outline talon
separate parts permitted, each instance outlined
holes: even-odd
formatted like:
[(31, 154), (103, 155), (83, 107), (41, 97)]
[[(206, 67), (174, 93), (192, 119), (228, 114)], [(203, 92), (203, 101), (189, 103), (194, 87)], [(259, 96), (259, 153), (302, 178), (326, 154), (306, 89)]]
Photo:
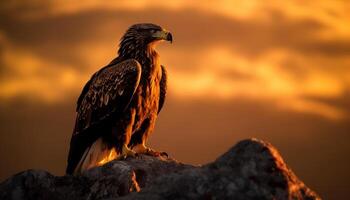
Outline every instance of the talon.
[(125, 145), (123, 145), (121, 154), (118, 158), (118, 159), (123, 160), (124, 160), (128, 157), (136, 157), (137, 155), (138, 154), (134, 151), (130, 149)]
[(133, 150), (136, 152), (140, 154), (143, 154), (157, 157), (162, 156), (164, 155), (168, 157), (168, 154), (166, 152), (162, 152), (156, 151), (152, 149), (147, 147), (143, 144), (140, 144), (135, 146), (134, 145)]
[(155, 151), (151, 149), (149, 149), (149, 152), (148, 150), (147, 155), (156, 156), (154, 157), (159, 157), (160, 156), (160, 152)]
[(168, 154), (165, 152), (161, 152), (160, 155), (163, 156), (167, 156), (165, 157), (169, 158)]

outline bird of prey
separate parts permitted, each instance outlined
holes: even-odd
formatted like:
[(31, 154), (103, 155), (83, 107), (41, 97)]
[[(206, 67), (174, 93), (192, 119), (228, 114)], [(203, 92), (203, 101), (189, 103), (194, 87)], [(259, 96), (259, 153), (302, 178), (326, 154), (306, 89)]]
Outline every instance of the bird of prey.
[(138, 154), (146, 154), (158, 156), (165, 152), (156, 151), (150, 148), (145, 146), (148, 137), (154, 128), (157, 117), (163, 106), (165, 99), (167, 84), (167, 76), (165, 67), (159, 64), (159, 55), (155, 49), (155, 45), (161, 41), (170, 41), (172, 44), (172, 34), (161, 27), (150, 23), (132, 24), (121, 39), (118, 52), (118, 56), (114, 59), (106, 66), (97, 71), (85, 85), (77, 101), (75, 126), (72, 134), (68, 159), (68, 164), (66, 170), (66, 174), (77, 174), (89, 168), (103, 164), (113, 159), (124, 158), (128, 156), (134, 156)]

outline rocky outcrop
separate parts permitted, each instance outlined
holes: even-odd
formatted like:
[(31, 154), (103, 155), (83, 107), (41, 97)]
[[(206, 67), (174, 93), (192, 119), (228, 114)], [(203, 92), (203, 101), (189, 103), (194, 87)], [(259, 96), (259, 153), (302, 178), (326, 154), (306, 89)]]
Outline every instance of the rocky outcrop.
[(194, 166), (181, 163), (171, 158), (143, 156), (135, 158), (128, 158), (122, 161), (113, 161), (103, 166), (92, 169), (79, 176), (54, 176), (45, 171), (37, 170), (28, 170), (17, 174), (0, 184), (0, 199), (119, 199), (238, 199), (321, 199), (317, 194), (304, 185), (286, 165), (276, 149), (268, 143), (255, 139), (248, 139), (240, 142), (212, 163), (202, 166)]

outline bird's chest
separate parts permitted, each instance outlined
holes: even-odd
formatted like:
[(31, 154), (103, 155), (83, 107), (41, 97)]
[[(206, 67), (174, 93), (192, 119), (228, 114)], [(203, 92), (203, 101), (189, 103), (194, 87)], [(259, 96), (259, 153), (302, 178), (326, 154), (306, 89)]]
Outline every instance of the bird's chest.
[[(140, 84), (137, 89), (136, 93), (138, 94), (136, 100), (135, 104), (136, 114), (136, 118), (135, 122), (137, 126), (141, 124), (145, 119), (155, 119), (157, 116), (158, 109), (159, 103), (160, 91), (160, 87), (161, 71), (157, 69), (151, 73), (147, 76), (141, 78)], [(160, 66), (158, 66), (159, 68), (160, 70)]]

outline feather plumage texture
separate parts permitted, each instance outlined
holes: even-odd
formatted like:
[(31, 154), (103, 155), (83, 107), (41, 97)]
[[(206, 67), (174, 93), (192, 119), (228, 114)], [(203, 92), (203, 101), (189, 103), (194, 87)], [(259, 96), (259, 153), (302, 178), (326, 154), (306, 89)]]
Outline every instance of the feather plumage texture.
[(118, 116), (123, 114), (123, 112), (130, 102), (135, 91), (139, 83), (141, 74), (141, 66), (136, 60), (130, 59), (114, 65), (111, 65), (102, 69), (93, 76), (89, 83), (89, 87), (86, 92), (77, 108), (77, 113), (75, 126), (71, 140), (70, 149), (68, 160), (67, 173), (72, 173), (86, 149), (91, 145), (93, 141), (97, 139), (102, 133), (98, 131), (108, 131), (108, 129), (100, 128), (104, 126), (109, 126), (109, 121)]
[[(157, 116), (163, 106), (165, 100), (167, 79), (165, 67), (159, 65), (159, 57), (157, 53), (154, 49), (154, 45), (161, 40), (172, 40), (172, 36), (163, 30), (160, 26), (152, 24), (137, 24), (130, 27), (121, 39), (118, 57), (113, 60), (110, 64), (104, 67), (94, 74), (84, 87), (81, 94), (78, 98), (76, 112), (77, 112), (76, 121), (71, 140), (66, 173), (72, 174), (78, 163), (82, 163), (85, 159), (84, 152), (94, 146), (94, 142), (98, 141), (102, 141), (107, 148), (113, 148), (120, 154), (123, 146), (124, 145), (132, 147), (139, 144), (144, 145), (148, 136), (153, 130)], [(155, 38), (155, 35), (164, 37), (161, 38)]]
[(109, 66), (100, 71), (97, 76), (93, 78), (88, 91), (83, 98), (77, 110), (77, 120), (74, 134), (80, 133), (92, 126), (107, 118), (111, 115), (121, 114), (131, 101), (134, 94), (139, 83), (141, 75), (141, 65), (134, 59), (130, 59), (117, 64)]

